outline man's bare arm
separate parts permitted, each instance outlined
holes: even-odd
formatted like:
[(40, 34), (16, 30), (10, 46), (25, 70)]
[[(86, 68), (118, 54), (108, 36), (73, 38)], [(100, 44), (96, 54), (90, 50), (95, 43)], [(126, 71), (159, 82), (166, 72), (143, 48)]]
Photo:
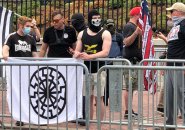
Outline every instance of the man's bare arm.
[(32, 56), (34, 57), (38, 57), (38, 53), (36, 52), (32, 52)]
[(3, 47), (2, 54), (4, 60), (7, 60), (9, 56), (9, 51), (10, 49), (8, 45), (4, 45)]
[(133, 34), (130, 36), (126, 38), (125, 37), (123, 41), (125, 45), (125, 46), (129, 46), (132, 45), (132, 44), (135, 40), (137, 37), (137, 36), (142, 34), (142, 30), (138, 27), (137, 27)]
[(44, 57), (46, 53), (48, 46), (49, 45), (43, 42), (41, 47), (40, 50), (39, 57)]

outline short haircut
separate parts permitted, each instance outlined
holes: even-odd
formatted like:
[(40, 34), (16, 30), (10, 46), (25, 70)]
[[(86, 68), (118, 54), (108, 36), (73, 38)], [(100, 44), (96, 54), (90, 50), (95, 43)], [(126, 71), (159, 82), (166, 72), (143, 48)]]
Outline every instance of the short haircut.
[(52, 19), (57, 15), (59, 14), (63, 17), (64, 16), (62, 11), (60, 10), (55, 10), (52, 14)]
[(27, 21), (28, 22), (32, 22), (32, 19), (25, 16), (22, 16), (18, 18), (18, 24), (25, 25)]

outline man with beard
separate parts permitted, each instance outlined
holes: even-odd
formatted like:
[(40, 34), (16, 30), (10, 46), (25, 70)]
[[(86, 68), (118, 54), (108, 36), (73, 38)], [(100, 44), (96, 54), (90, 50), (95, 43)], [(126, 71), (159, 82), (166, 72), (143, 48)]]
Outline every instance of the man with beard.
[[(122, 57), (123, 45), (123, 36), (119, 33), (116, 31), (116, 27), (113, 19), (107, 19), (106, 22), (105, 27), (110, 33), (112, 37), (112, 42), (108, 57), (111, 58), (118, 58)], [(109, 103), (109, 70), (107, 70), (107, 76), (106, 80), (107, 78), (106, 82), (107, 82), (105, 91), (104, 102), (107, 107)], [(112, 65), (113, 64), (112, 62), (108, 62), (108, 65)]]
[(41, 46), (39, 55), (40, 57), (44, 57), (46, 53), (48, 48), (49, 48), (48, 52), (47, 57), (54, 57), (59, 58), (63, 57), (64, 58), (68, 58), (72, 57), (69, 50), (71, 48), (75, 48), (75, 43), (77, 39), (76, 38), (76, 34), (75, 29), (69, 26), (65, 26), (64, 22), (64, 18), (63, 13), (59, 10), (57, 10), (52, 13), (53, 25), (53, 26), (48, 28), (44, 33), (42, 46)]
[[(103, 58), (108, 56), (111, 45), (111, 35), (108, 31), (103, 29), (101, 26), (101, 17), (98, 11), (96, 10), (91, 10), (88, 14), (88, 28), (87, 28), (83, 31), (80, 32), (77, 39), (76, 48), (74, 52), (74, 56), (75, 58), (79, 58), (86, 61), (85, 62), (85, 63), (88, 68), (90, 73), (91, 73), (91, 79), (93, 80), (91, 84), (93, 86), (89, 87), (92, 88), (90, 96), (90, 118), (93, 119), (93, 103), (94, 97), (97, 105), (97, 86), (96, 84), (98, 65), (97, 61), (90, 61), (97, 58)], [(101, 120), (103, 120), (104, 114), (104, 105), (103, 101), (105, 82), (105, 78), (104, 76), (104, 81), (102, 76), (106, 74), (102, 72), (101, 75), (102, 80), (101, 81)], [(83, 94), (85, 95), (85, 91), (84, 92)], [(84, 89), (85, 90), (85, 86)]]
[[(169, 125), (177, 125), (176, 122), (176, 114), (177, 108), (176, 110), (174, 106), (178, 106), (183, 117), (184, 117), (185, 115), (185, 105), (184, 107), (185, 102), (184, 95), (184, 89), (185, 85), (184, 80), (185, 82), (184, 70), (168, 70), (165, 75), (166, 75), (165, 79), (166, 89), (166, 119), (167, 117), (166, 124)], [(176, 2), (170, 7), (165, 10), (170, 11), (172, 20), (173, 22), (173, 26), (169, 33), (168, 32), (167, 40), (168, 48), (167, 55), (167, 59), (185, 59), (185, 11), (185, 4), (184, 4), (180, 2)], [(167, 66), (184, 66), (184, 63), (177, 63), (167, 62)], [(166, 128), (166, 130), (174, 130), (177, 128)], [(183, 118), (183, 125), (185, 125), (185, 119)], [(176, 100), (174, 100), (176, 94)]]
[[(124, 34), (123, 37), (124, 37), (123, 41), (125, 45), (125, 57), (123, 57), (127, 59), (134, 65), (135, 65), (139, 63), (142, 59), (142, 51), (141, 38), (142, 32), (140, 28), (138, 26), (138, 19), (139, 21), (141, 7), (135, 7), (131, 9), (130, 14), (130, 19), (128, 23), (124, 26), (123, 33)], [(125, 100), (125, 106), (126, 108), (124, 118), (127, 119), (128, 119), (128, 100), (129, 82), (129, 77), (131, 77), (132, 81), (132, 91), (137, 90), (138, 85), (138, 81), (137, 76), (138, 78), (137, 71), (138, 70), (132, 70), (132, 74), (130, 76), (126, 70), (124, 74), (125, 78), (126, 90), (124, 94)], [(133, 117), (137, 117), (138, 114), (136, 113), (132, 110), (132, 115)]]

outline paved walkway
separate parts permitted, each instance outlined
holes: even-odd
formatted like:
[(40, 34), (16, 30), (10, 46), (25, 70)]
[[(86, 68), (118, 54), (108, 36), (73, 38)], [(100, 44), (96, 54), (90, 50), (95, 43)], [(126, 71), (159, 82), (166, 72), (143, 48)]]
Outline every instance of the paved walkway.
[[(145, 91), (143, 94), (143, 108), (142, 106), (144, 113), (143, 112), (143, 117), (142, 119), (144, 124), (153, 124), (153, 122), (154, 122), (159, 125), (163, 124), (164, 120), (160, 113), (156, 112), (156, 108), (158, 93), (156, 93), (154, 97), (150, 94), (148, 96), (148, 92)], [(119, 123), (116, 125), (109, 124), (110, 120), (115, 121), (120, 121), (120, 118), (123, 122), (124, 123), (128, 123), (128, 120), (124, 119), (124, 111), (125, 109), (124, 100), (122, 102), (122, 111), (121, 113), (117, 112), (114, 112), (114, 113), (110, 111), (109, 106), (106, 107), (105, 117), (105, 121), (109, 122), (108, 123), (108, 124), (104, 125), (102, 125), (102, 130), (120, 130), (118, 129), (124, 130), (128, 130), (127, 125), (119, 125)], [(66, 127), (68, 127), (68, 130), (76, 130), (78, 127), (78, 130), (84, 130), (85, 128), (85, 126), (77, 125), (74, 123), (68, 122), (68, 124), (64, 123), (60, 123), (58, 126), (58, 129), (61, 130), (66, 130)], [(19, 127), (15, 127), (15, 120), (11, 120), (12, 119), (9, 117), (2, 117), (1, 115), (0, 120), (4, 122), (3, 123), (7, 129), (9, 129), (13, 128), (14, 130), (16, 129), (20, 129)], [(26, 125), (21, 128), (24, 128), (25, 130), (29, 129), (29, 127), (33, 130), (39, 129), (39, 128), (44, 130), (47, 129), (51, 130), (55, 130), (57, 129), (56, 125), (41, 126), (31, 125), (26, 124)], [(138, 93), (135, 93), (133, 97), (133, 108), (136, 113), (138, 110)], [(2, 100), (6, 101), (6, 98), (1, 98), (3, 97), (1, 96), (6, 97), (6, 91), (4, 91), (4, 94), (1, 90), (0, 93), (0, 101), (2, 105), (2, 101)], [(132, 121), (133, 129), (137, 129), (138, 127), (138, 120), (134, 120)], [(10, 115), (9, 110), (8, 112), (7, 102), (6, 104), (6, 108), (4, 109), (4, 114), (2, 115)], [(91, 124), (90, 129), (91, 130), (95, 130), (97, 129), (96, 124)], [(178, 119), (178, 124), (182, 124), (182, 119)], [(3, 113), (2, 110), (2, 106), (1, 104), (0, 106), (0, 113)], [(147, 128), (147, 130), (152, 130), (152, 128)], [(124, 98), (122, 94), (122, 99), (124, 99)], [(94, 109), (96, 109), (96, 106), (94, 106)], [(12, 121), (12, 127), (11, 125), (11, 121)], [(96, 115), (93, 116), (96, 118)]]

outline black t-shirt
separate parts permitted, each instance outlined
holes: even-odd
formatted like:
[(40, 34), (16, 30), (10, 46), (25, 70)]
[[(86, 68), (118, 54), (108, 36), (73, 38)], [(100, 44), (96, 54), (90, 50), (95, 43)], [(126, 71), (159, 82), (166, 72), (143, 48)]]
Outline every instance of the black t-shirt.
[[(85, 29), (82, 36), (82, 51), (87, 53), (88, 54), (95, 54), (101, 51), (102, 51), (103, 40), (102, 39), (102, 35), (104, 31), (104, 29), (103, 29), (95, 35), (94, 36), (90, 36), (87, 32), (87, 29)], [(84, 62), (91, 73), (96, 73), (99, 68), (105, 63), (103, 62), (99, 62), (99, 63), (96, 61), (86, 61)]]
[[(133, 43), (129, 46), (125, 46), (125, 56), (124, 58), (128, 59), (132, 59), (133, 57), (137, 57), (137, 58), (139, 61), (142, 60), (142, 49), (141, 38), (139, 41), (139, 36), (138, 36)], [(124, 26), (123, 31), (123, 37), (126, 38), (132, 35), (136, 29), (137, 27), (136, 25), (130, 22), (129, 22)]]
[[(168, 42), (168, 46), (167, 57), (169, 59), (185, 59), (185, 19), (182, 21), (178, 24), (179, 25), (173, 27), (170, 31), (167, 38)], [(167, 65), (172, 65), (172, 63), (168, 63)]]
[(10, 50), (9, 51), (9, 56), (12, 57), (32, 57), (32, 52), (36, 52), (37, 51), (36, 46), (35, 40), (29, 35), (21, 36), (16, 32), (15, 32), (11, 34), (10, 34), (5, 42), (5, 44), (9, 46)]
[[(49, 45), (48, 57), (72, 57), (72, 56), (69, 52), (69, 47), (73, 48), (72, 47), (74, 42), (75, 43), (77, 39), (76, 37), (76, 33), (75, 29), (69, 26), (65, 26), (65, 29), (63, 30), (57, 30), (53, 28), (55, 27), (51, 27), (46, 30), (43, 37), (43, 42)], [(60, 40), (60, 42), (57, 42), (56, 37), (56, 34), (57, 35)], [(55, 33), (56, 30), (56, 33)]]

